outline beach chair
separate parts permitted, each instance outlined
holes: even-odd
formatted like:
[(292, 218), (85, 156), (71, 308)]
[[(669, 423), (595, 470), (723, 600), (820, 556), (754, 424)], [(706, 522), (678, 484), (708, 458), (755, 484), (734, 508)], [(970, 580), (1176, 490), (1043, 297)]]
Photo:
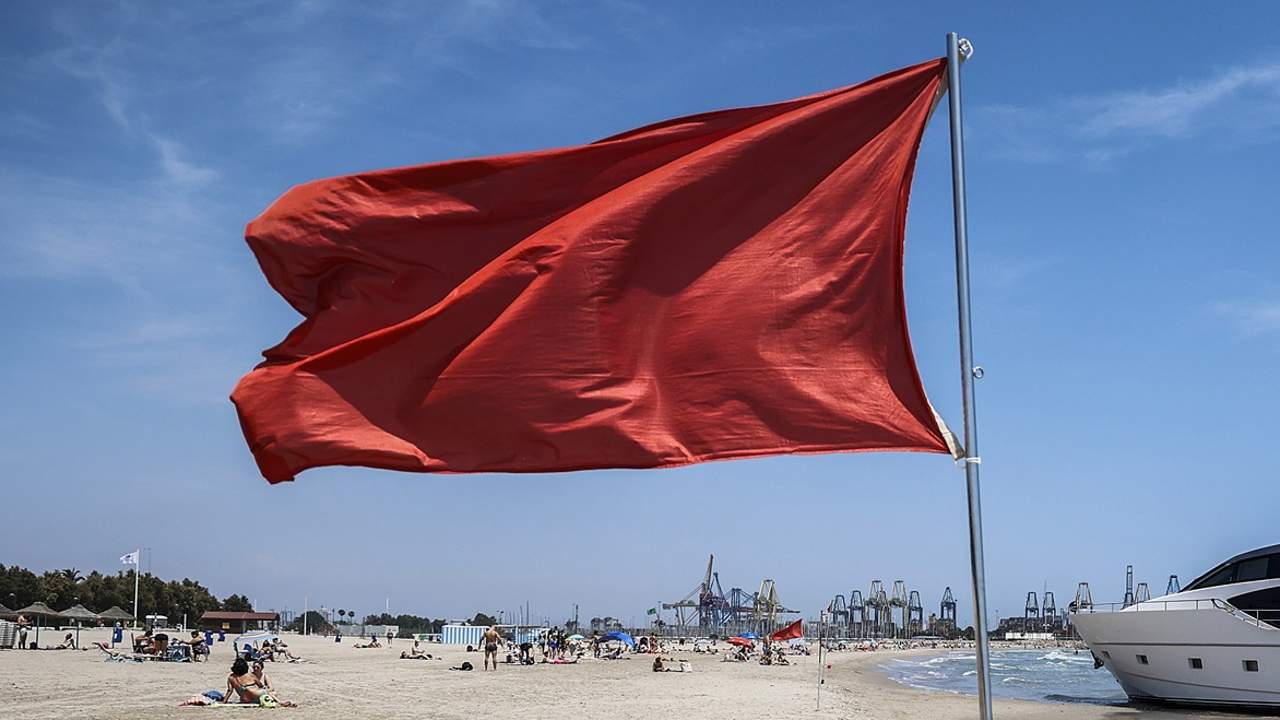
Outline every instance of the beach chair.
[(175, 644), (167, 647), (162, 651), (156, 654), (149, 654), (144, 656), (151, 660), (165, 662), (191, 662), (190, 647), (184, 644)]

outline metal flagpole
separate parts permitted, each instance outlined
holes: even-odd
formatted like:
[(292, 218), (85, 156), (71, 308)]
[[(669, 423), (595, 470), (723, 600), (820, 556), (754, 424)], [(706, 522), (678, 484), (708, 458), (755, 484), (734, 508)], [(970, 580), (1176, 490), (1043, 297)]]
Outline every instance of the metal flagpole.
[(992, 716), (988, 643), (981, 511), (974, 382), (983, 372), (974, 366), (972, 356), (971, 324), (961, 91), (961, 62), (972, 55), (972, 45), (952, 31), (946, 37), (952, 169), (955, 245), (965, 456), (962, 460), (966, 474), (970, 533), (970, 552), (975, 618), (974, 624), (979, 706), (981, 720), (991, 720)]
[(134, 563), (135, 577), (135, 594), (133, 611), (135, 626), (138, 618), (138, 613), (139, 609), (138, 604), (140, 571), (140, 548), (135, 551)]

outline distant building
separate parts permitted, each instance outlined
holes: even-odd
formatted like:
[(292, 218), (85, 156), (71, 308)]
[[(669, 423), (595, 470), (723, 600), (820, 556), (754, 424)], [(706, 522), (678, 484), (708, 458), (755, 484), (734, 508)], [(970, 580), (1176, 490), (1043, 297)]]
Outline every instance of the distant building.
[(594, 632), (608, 632), (614, 630), (622, 630), (623, 626), (620, 620), (607, 616), (603, 618), (595, 617), (591, 618), (591, 630)]
[(215, 632), (242, 633), (255, 629), (274, 629), (279, 623), (279, 614), (274, 612), (207, 611), (200, 617), (199, 624), (201, 629)]

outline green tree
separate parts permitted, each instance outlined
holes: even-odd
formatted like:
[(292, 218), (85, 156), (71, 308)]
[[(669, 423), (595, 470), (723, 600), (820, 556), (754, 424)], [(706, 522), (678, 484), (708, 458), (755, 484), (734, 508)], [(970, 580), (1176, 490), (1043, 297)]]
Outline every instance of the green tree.
[(31, 571), (21, 567), (15, 566), (6, 567), (0, 564), (0, 604), (4, 604), (14, 610), (19, 609), (41, 599), (39, 578)]
[[(332, 632), (332, 625), (317, 611), (312, 610), (305, 613), (306, 619), (306, 626), (309, 631), (314, 633), (327, 632)], [(302, 633), (304, 627), (303, 616), (300, 615), (285, 627), (286, 630)]]
[(222, 603), (222, 610), (241, 612), (252, 612), (253, 608), (248, 598), (242, 595), (233, 594), (225, 598)]

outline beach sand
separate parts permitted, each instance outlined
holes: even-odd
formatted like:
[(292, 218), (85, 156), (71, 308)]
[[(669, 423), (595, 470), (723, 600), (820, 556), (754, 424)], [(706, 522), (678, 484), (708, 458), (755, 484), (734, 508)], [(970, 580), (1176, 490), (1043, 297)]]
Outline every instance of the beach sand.
[[(267, 672), (282, 697), (302, 707), (268, 711), (295, 720), (314, 718), (634, 718), (727, 720), (731, 718), (865, 718), (946, 720), (977, 717), (976, 700), (971, 696), (923, 691), (898, 685), (876, 669), (893, 657), (892, 651), (871, 653), (838, 652), (824, 656), (831, 664), (817, 711), (817, 656), (794, 657), (791, 667), (719, 662), (717, 656), (681, 651), (667, 654), (692, 661), (693, 673), (652, 673), (650, 656), (636, 655), (627, 660), (599, 661), (588, 658), (575, 665), (500, 666), (496, 672), (448, 670), (466, 660), (479, 667), (482, 654), (453, 646), (423, 645), (424, 650), (444, 659), (428, 661), (399, 660), (398, 655), (413, 643), (399, 638), (389, 649), (354, 649), (351, 637), (338, 644), (328, 638), (285, 636), (291, 650), (308, 661), (296, 664), (268, 663)], [(229, 642), (215, 644), (211, 663), (107, 663), (99, 651), (0, 651), (0, 717), (37, 720), (60, 718), (187, 718), (213, 715), (269, 712), (257, 709), (176, 707), (183, 699), (210, 689), (224, 689), (231, 658)], [(996, 717), (1028, 720), (1126, 718), (1178, 719), (1238, 716), (1174, 710), (1003, 701), (996, 701)], [(82, 644), (109, 639), (109, 630), (82, 631)], [(56, 644), (61, 633), (42, 631), (41, 644)]]

